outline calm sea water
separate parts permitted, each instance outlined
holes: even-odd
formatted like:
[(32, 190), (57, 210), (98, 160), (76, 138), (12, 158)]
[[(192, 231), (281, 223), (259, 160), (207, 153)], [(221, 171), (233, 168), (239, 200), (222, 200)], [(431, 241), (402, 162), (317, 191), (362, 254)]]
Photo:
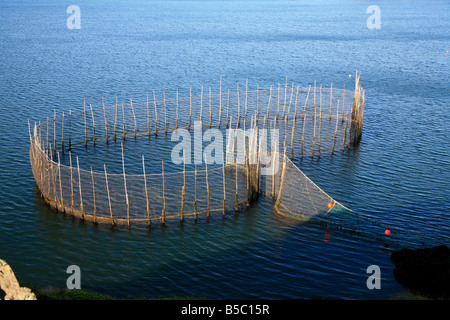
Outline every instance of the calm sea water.
[[(370, 216), (386, 224), (418, 231), (426, 235), (450, 235), (450, 187), (449, 73), (450, 7), (448, 1), (375, 1), (381, 10), (381, 29), (367, 29), (367, 1), (134, 1), (117, 0), (102, 4), (86, 1), (30, 1), (0, 2), (0, 210), (0, 257), (11, 264), (20, 282), (41, 288), (66, 286), (67, 266), (79, 265), (82, 273), (82, 288), (121, 297), (154, 297), (193, 296), (211, 299), (269, 298), (273, 299), (306, 298), (387, 299), (405, 290), (394, 279), (389, 247), (380, 242), (306, 224), (294, 224), (277, 216), (269, 200), (262, 198), (254, 207), (236, 216), (208, 223), (173, 225), (145, 230), (113, 230), (107, 226), (96, 226), (53, 212), (40, 200), (29, 165), (28, 119), (33, 123), (52, 116), (54, 111), (81, 110), (83, 100), (99, 106), (103, 96), (107, 102), (132, 98), (144, 100), (146, 91), (163, 88), (170, 92), (191, 88), (198, 94), (202, 84), (217, 89), (221, 75), (224, 88), (232, 88), (248, 79), (251, 87), (267, 88), (289, 79), (304, 87), (316, 81), (327, 86), (353, 88), (355, 70), (362, 71), (361, 82), (366, 91), (366, 107), (362, 142), (356, 150), (339, 156), (296, 162), (309, 177), (331, 196), (356, 212)], [(66, 26), (67, 6), (77, 4), (81, 10), (81, 30), (69, 30)], [(368, 290), (366, 268), (374, 264), (381, 266), (381, 290)]]

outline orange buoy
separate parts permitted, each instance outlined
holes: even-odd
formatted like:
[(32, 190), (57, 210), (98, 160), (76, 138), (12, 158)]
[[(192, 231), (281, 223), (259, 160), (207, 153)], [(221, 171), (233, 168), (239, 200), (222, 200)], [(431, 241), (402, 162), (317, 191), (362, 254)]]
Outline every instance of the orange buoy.
[(391, 231), (387, 229), (386, 231), (385, 229), (385, 233), (388, 237), (390, 235)]
[(332, 209), (331, 208), (333, 207), (333, 203), (331, 202), (328, 203), (328, 208)]
[(447, 56), (449, 53), (448, 49), (446, 52)]

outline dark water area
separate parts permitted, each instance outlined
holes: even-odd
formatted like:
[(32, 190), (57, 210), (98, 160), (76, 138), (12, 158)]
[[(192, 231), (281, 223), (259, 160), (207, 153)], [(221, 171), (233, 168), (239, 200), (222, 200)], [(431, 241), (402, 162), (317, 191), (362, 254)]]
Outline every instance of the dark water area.
[[(449, 71), (450, 9), (449, 1), (377, 1), (381, 11), (381, 29), (368, 29), (367, 1), (177, 1), (133, 2), (118, 0), (101, 3), (80, 1), (81, 30), (69, 30), (66, 25), (68, 1), (20, 1), (0, 3), (0, 184), (0, 257), (10, 264), (22, 284), (31, 284), (39, 288), (65, 287), (68, 265), (79, 265), (82, 276), (82, 288), (121, 297), (152, 297), (193, 296), (211, 299), (279, 299), (302, 298), (387, 299), (405, 290), (394, 279), (390, 254), (393, 249), (376, 240), (308, 224), (298, 224), (280, 217), (274, 210), (271, 199), (262, 197), (255, 205), (235, 216), (199, 223), (171, 224), (150, 229), (113, 229), (109, 226), (96, 226), (53, 211), (44, 204), (35, 185), (29, 162), (28, 120), (33, 123), (63, 112), (83, 110), (83, 99), (99, 107), (103, 97), (108, 105), (133, 98), (144, 102), (147, 91), (164, 89), (173, 98), (178, 87), (181, 96), (187, 97), (190, 87), (197, 96), (202, 85), (217, 89), (222, 76), (222, 87), (232, 89), (248, 80), (250, 89), (274, 87), (288, 79), (305, 88), (316, 81), (326, 86), (353, 88), (355, 70), (361, 71), (361, 84), (365, 91), (366, 102), (362, 141), (355, 150), (314, 159), (293, 160), (306, 175), (332, 197), (352, 210), (390, 226), (418, 232), (426, 236), (450, 236), (450, 188)], [(378, 265), (381, 270), (381, 290), (369, 290), (366, 285), (368, 265)]]

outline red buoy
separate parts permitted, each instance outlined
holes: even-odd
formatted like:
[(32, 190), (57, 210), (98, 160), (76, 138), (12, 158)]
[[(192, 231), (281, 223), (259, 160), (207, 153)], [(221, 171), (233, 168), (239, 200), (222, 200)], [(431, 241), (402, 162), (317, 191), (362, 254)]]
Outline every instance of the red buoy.
[(333, 203), (331, 202), (328, 203), (328, 208), (332, 209), (331, 208), (333, 207)]
[(386, 231), (385, 229), (385, 233), (388, 237), (390, 235), (391, 231), (387, 229)]

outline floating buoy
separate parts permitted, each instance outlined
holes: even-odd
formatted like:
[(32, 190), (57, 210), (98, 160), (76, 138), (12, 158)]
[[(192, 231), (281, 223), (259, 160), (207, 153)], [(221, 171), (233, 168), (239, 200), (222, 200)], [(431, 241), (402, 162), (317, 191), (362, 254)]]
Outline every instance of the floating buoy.
[(349, 74), (349, 78), (353, 77), (351, 76), (353, 75)]
[(331, 202), (328, 203), (328, 207), (330, 210), (333, 206), (333, 203)]
[(391, 231), (387, 229), (386, 231), (385, 229), (385, 233), (388, 237), (390, 235)]
[(446, 52), (447, 56), (449, 53), (448, 49)]

